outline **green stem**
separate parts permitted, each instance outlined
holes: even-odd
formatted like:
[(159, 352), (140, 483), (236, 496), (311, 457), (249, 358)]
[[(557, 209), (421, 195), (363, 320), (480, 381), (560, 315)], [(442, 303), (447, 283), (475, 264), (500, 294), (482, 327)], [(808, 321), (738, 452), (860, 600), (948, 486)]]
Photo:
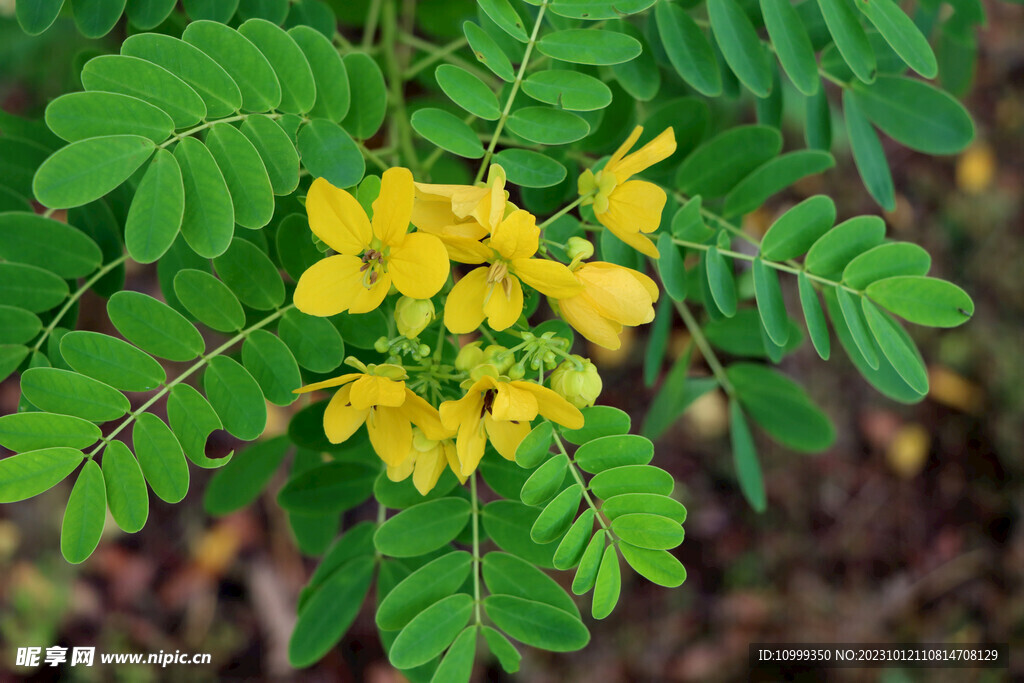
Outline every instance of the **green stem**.
[(175, 134), (157, 147), (162, 150), (172, 144), (203, 130), (207, 129), (219, 123), (229, 123), (244, 120), (252, 116), (265, 116), (271, 119), (280, 119), (284, 114), (276, 113), (251, 113), (247, 114), (240, 114), (232, 117), (228, 117), (206, 122), (184, 131)]
[[(481, 70), (475, 65), (453, 53), (445, 54), (444, 60), (458, 66), (476, 76), (486, 83), (493, 89), (498, 89), (500, 86), (499, 82), (488, 72)], [(420, 51), (432, 54), (441, 48), (429, 42), (409, 33), (399, 33), (398, 38), (399, 42), (412, 47)]]
[(381, 0), (371, 0), (367, 13), (366, 21), (362, 41), (362, 47), (365, 49), (371, 47), (375, 35), (381, 11)]
[(262, 328), (282, 316), (295, 305), (291, 304), (269, 315), (238, 334), (211, 352), (204, 355), (191, 366), (173, 380), (166, 384), (144, 404), (130, 414), (111, 432), (100, 440), (87, 457), (91, 459), (118, 434), (134, 422), (138, 416), (144, 413), (155, 403), (174, 387), (205, 366), (211, 359), (220, 355), (239, 342), (245, 339), (254, 331)]
[(450, 55), (468, 44), (466, 37), (461, 37), (435, 50), (405, 71), (402, 76), (404, 80), (410, 80), (418, 73), (436, 62), (444, 59)]
[(489, 164), (501, 132), (510, 113), (513, 102), (518, 91), (528, 66), (531, 53), (536, 42), (548, 2), (548, 0), (542, 0), (532, 32), (525, 49), (523, 58), (503, 110), (493, 133), (489, 144), (475, 178), (474, 184), (480, 182)]
[(564, 207), (541, 223), (538, 228), (542, 229), (555, 221), (579, 205), (584, 200), (594, 195), (593, 193), (585, 195), (581, 195), (572, 202)]
[[(727, 231), (759, 247), (760, 242), (755, 238), (748, 234), (739, 227), (734, 225), (730, 222), (714, 213), (701, 206), (701, 214), (705, 217), (714, 222)], [(684, 204), (692, 199), (679, 192), (673, 192), (674, 196), (680, 204)]]
[(588, 505), (594, 512), (596, 518), (602, 529), (608, 533), (610, 538), (614, 538), (614, 535), (596, 503), (591, 496), (587, 486), (573, 460), (568, 454), (566, 449), (561, 439), (556, 426), (552, 423), (554, 440), (555, 444), (562, 455), (565, 455), (569, 462), (568, 468), (576, 481), (581, 486), (584, 498)]
[(359, 147), (364, 157), (376, 165), (382, 170), (386, 170), (391, 167), (374, 151), (368, 148), (363, 144), (359, 142)]
[(105, 265), (101, 268), (72, 294), (65, 304), (58, 312), (48, 326), (44, 330), (31, 351), (35, 352), (38, 351), (46, 340), (78, 299), (99, 280), (109, 272), (125, 262), (128, 258), (127, 253), (119, 258)]
[(385, 1), (382, 7), (382, 46), (389, 90), (389, 105), (391, 116), (393, 139), (415, 177), (419, 177), (421, 173), (420, 164), (413, 145), (412, 132), (406, 109), (400, 67), (396, 50), (397, 19), (395, 5), (392, 1)]
[(730, 397), (734, 395), (734, 389), (721, 363), (711, 347), (700, 326), (687, 306), (682, 302), (675, 302), (675, 306), (695, 343), (700, 350), (702, 355), (712, 371), (716, 379)]
[(473, 560), (473, 572), (475, 615), (475, 621), (478, 625), (482, 623), (481, 604), (481, 580), (480, 576), (481, 570), (480, 542), (479, 527), (479, 500), (477, 490), (476, 471), (470, 475), (471, 510), (472, 514)]

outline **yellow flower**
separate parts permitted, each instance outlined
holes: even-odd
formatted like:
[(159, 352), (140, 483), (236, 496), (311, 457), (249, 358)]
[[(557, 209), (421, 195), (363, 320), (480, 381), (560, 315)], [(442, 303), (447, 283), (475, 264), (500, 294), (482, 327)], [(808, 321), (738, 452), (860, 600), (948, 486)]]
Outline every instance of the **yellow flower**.
[(421, 232), (407, 233), (411, 217), (414, 191), (412, 175), (406, 168), (393, 168), (383, 172), (380, 196), (373, 202), (372, 224), (356, 198), (320, 177), (313, 182), (305, 201), (311, 230), (338, 254), (319, 261), (304, 272), (300, 278), (294, 294), (294, 303), (299, 310), (311, 315), (330, 316), (343, 312), (364, 313), (378, 308), (393, 283), (400, 293), (415, 299), (428, 299), (439, 291), (448, 277), (450, 265), (444, 245), (436, 236)]
[(347, 374), (297, 389), (295, 393), (304, 393), (334, 387), (340, 387), (328, 404), (323, 421), (325, 434), (332, 443), (343, 443), (365, 422), (370, 441), (378, 456), (389, 466), (400, 466), (408, 457), (413, 446), (413, 424), (430, 439), (439, 440), (450, 437), (455, 431), (445, 429), (440, 421), (438, 411), (423, 399), (406, 387), (404, 380), (407, 376), (404, 369), (396, 365), (383, 364), (368, 368), (368, 372)]
[(439, 410), (443, 426), (456, 432), (456, 452), (461, 472), (465, 477), (474, 472), (484, 453), (485, 443), (488, 439), (500, 455), (509, 460), (514, 460), (516, 449), (531, 429), (530, 422), (540, 415), (570, 429), (580, 429), (584, 423), (583, 415), (579, 410), (552, 390), (535, 383), (524, 381), (504, 381), (486, 374), (474, 383), (463, 398), (442, 403)]
[(493, 231), (502, 220), (506, 211), (505, 173), (499, 165), (491, 165), (488, 185), (482, 187), (459, 185), (445, 185), (416, 183), (416, 197), (413, 205), (412, 222), (419, 230), (438, 236), (444, 243), (452, 260), (467, 263), (482, 263), (477, 243)]
[(516, 210), (501, 222), (494, 231), (487, 245), (479, 245), (480, 254), (492, 265), (476, 268), (458, 281), (449, 293), (445, 307), (444, 322), (449, 331), (456, 334), (468, 333), (476, 329), (486, 318), (492, 329), (500, 331), (509, 327), (518, 319), (523, 309), (523, 293), (521, 281), (543, 293), (553, 297), (570, 297), (583, 289), (565, 265), (553, 261), (532, 258), (538, 249), (539, 233), (534, 216), (523, 210)]
[(413, 445), (408, 456), (401, 464), (387, 467), (387, 477), (393, 481), (405, 481), (411, 474), (415, 488), (423, 495), (429, 493), (436, 485), (446, 466), (450, 466), (461, 482), (465, 483), (466, 478), (461, 473), (454, 442), (450, 438), (439, 441), (428, 438), (418, 427), (413, 427)]
[(657, 286), (651, 278), (635, 270), (605, 262), (582, 263), (573, 273), (584, 288), (581, 294), (558, 300), (557, 307), (560, 315), (589, 341), (609, 349), (618, 349), (620, 345), (619, 335), (623, 326), (635, 326), (651, 322), (656, 315), (652, 303), (658, 300), (659, 292)]
[(669, 127), (640, 149), (630, 154), (625, 153), (638, 141), (643, 129), (638, 125), (626, 141), (618, 148), (605, 165), (596, 175), (590, 169), (581, 174), (578, 183), (579, 194), (595, 196), (584, 200), (584, 204), (593, 203), (595, 214), (600, 223), (609, 229), (621, 240), (646, 255), (657, 258), (660, 254), (652, 241), (644, 235), (657, 229), (667, 199), (665, 191), (653, 183), (640, 180), (629, 180), (632, 176), (665, 159), (675, 152), (676, 146), (673, 129)]

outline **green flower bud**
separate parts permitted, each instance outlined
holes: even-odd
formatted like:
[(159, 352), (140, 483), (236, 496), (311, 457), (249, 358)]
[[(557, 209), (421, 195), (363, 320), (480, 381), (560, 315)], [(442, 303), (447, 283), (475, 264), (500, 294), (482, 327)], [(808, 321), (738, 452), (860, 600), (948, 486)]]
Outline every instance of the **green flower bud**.
[(385, 353), (389, 351), (390, 345), (389, 341), (387, 337), (382, 336), (375, 341), (374, 346), (375, 351), (379, 353)]
[(498, 345), (490, 345), (483, 350), (483, 362), (492, 364), (498, 368), (500, 374), (504, 374), (512, 365), (515, 361), (514, 356), (506, 347)]
[(483, 352), (481, 348), (481, 342), (477, 341), (466, 345), (461, 348), (455, 360), (455, 366), (459, 371), (468, 372), (483, 362)]
[(519, 380), (525, 377), (525, 367), (521, 362), (515, 364), (510, 368), (508, 370), (506, 374), (511, 380)]
[(410, 339), (414, 339), (427, 327), (434, 317), (435, 311), (433, 302), (428, 299), (414, 299), (403, 295), (397, 302), (394, 314), (398, 329), (401, 334)]
[(596, 367), (590, 360), (574, 355), (571, 360), (567, 360), (561, 363), (550, 375), (550, 383), (553, 390), (578, 408), (592, 406), (601, 392), (603, 384)]
[(594, 245), (589, 241), (581, 237), (573, 236), (568, 239), (567, 244), (567, 254), (571, 260), (584, 260), (590, 258), (594, 253)]

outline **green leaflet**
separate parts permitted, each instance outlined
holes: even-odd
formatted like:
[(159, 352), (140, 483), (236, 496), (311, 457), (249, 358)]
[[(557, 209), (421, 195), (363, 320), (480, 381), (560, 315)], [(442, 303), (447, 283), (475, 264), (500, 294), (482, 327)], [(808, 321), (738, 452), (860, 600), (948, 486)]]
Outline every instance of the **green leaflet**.
[(646, 437), (629, 434), (606, 436), (591, 440), (581, 446), (576, 452), (574, 458), (577, 465), (586, 472), (596, 474), (611, 468), (629, 465), (646, 465), (652, 460), (654, 453), (654, 446)]
[(608, 518), (613, 520), (618, 517), (629, 514), (638, 513), (648, 513), (667, 518), (680, 525), (684, 523), (687, 515), (686, 508), (678, 501), (668, 496), (644, 493), (625, 493), (605, 500), (602, 506), (602, 511)]
[(569, 464), (568, 457), (564, 454), (558, 454), (548, 460), (534, 471), (523, 485), (520, 497), (525, 504), (534, 506), (543, 504), (552, 498), (561, 488), (562, 483), (565, 478)]
[(856, 289), (863, 289), (873, 282), (890, 277), (905, 275), (920, 276), (926, 275), (931, 265), (931, 256), (922, 248), (909, 242), (889, 242), (867, 250), (852, 259), (843, 270), (842, 278), (845, 283)]
[(127, 413), (130, 407), (128, 399), (121, 393), (109, 385), (70, 371), (56, 368), (41, 367), (28, 369), (21, 376), (21, 390), (25, 398), (38, 408), (45, 411), (75, 416), (97, 423), (116, 419)]
[(582, 410), (585, 420), (584, 426), (578, 430), (560, 430), (565, 440), (576, 445), (581, 445), (598, 438), (611, 435), (629, 433), (631, 426), (631, 419), (628, 414), (619, 409), (608, 406), (592, 406)]
[(475, 116), (488, 120), (495, 120), (500, 117), (501, 111), (497, 98), (489, 87), (477, 77), (461, 68), (453, 65), (445, 64), (437, 67), (435, 71), (435, 78), (438, 84), (445, 93), (454, 103)]
[(679, 247), (674, 244), (672, 234), (666, 232), (659, 236), (657, 245), (660, 255), (657, 265), (660, 278), (669, 297), (677, 302), (685, 300), (687, 293), (687, 275), (682, 254)]
[(469, 44), (477, 59), (500, 78), (508, 82), (512, 82), (515, 76), (511, 62), (495, 41), (476, 23), (466, 21), (463, 25), (463, 29)]
[(196, 253), (205, 258), (213, 258), (220, 255), (229, 247), (234, 230), (234, 212), (232, 200), (226, 181), (209, 149), (194, 137), (180, 140), (174, 151), (174, 156), (180, 167), (183, 179), (185, 206), (181, 227), (181, 232), (187, 243)]
[(869, 83), (875, 79), (876, 71), (876, 62), (874, 53), (851, 0), (817, 0), (826, 24), (842, 57), (860, 80)]
[(590, 125), (579, 116), (567, 111), (547, 107), (530, 106), (517, 109), (507, 120), (507, 128), (512, 132), (528, 140), (542, 144), (555, 145), (570, 143), (583, 138), (590, 132)]
[(766, 496), (762, 472), (753, 438), (739, 402), (730, 399), (730, 435), (733, 453), (733, 460), (736, 470), (737, 478), (744, 496), (755, 511), (763, 513), (766, 508)]
[(669, 495), (673, 490), (675, 483), (671, 475), (660, 468), (648, 465), (627, 465), (604, 470), (591, 479), (590, 488), (600, 499), (607, 499), (617, 495), (628, 493), (650, 493), (662, 495)]
[(130, 23), (141, 30), (149, 30), (155, 28), (165, 20), (173, 10), (176, 4), (176, 0), (128, 0), (125, 10)]
[(759, 207), (769, 198), (805, 177), (823, 172), (835, 166), (835, 160), (830, 153), (817, 150), (798, 150), (771, 159), (756, 169), (734, 187), (726, 196), (723, 215), (727, 217), (745, 214)]
[[(314, 82), (320, 86), (316, 88), (315, 103), (309, 113), (314, 117), (327, 119), (333, 122), (340, 122), (347, 114), (351, 102), (348, 76), (344, 61), (328, 39), (318, 31), (305, 25), (300, 25), (290, 29), (288, 33), (301, 49), (310, 67)], [(333, 34), (335, 18), (330, 12), (330, 27)], [(296, 9), (302, 5), (293, 5)]]
[(539, 424), (522, 440), (517, 448), (515, 460), (516, 464), (525, 469), (531, 469), (539, 465), (548, 458), (553, 440), (553, 427), (551, 422), (545, 421)]
[(175, 37), (154, 33), (130, 35), (121, 46), (121, 54), (143, 59), (162, 67), (188, 84), (203, 100), (209, 118), (218, 118), (230, 115), (238, 111), (242, 104), (241, 92), (235, 82), (223, 67), (204, 52), (194, 46)]
[(523, 81), (522, 88), (525, 93), (534, 99), (570, 110), (589, 111), (602, 109), (610, 104), (612, 100), (611, 90), (600, 79), (575, 71), (551, 69), (534, 73)]
[(867, 327), (862, 308), (857, 298), (845, 289), (837, 289), (836, 294), (844, 321), (862, 357), (871, 368), (877, 370), (879, 366), (879, 359), (877, 346)]
[(284, 22), (288, 12), (289, 3), (288, 0), (241, 0), (238, 7), (238, 13), (241, 18), (250, 20), (255, 18), (265, 20), (272, 23), (274, 25), (278, 25)]
[(673, 548), (682, 543), (684, 534), (681, 526), (672, 519), (647, 512), (633, 512), (620, 515), (613, 519), (611, 526), (614, 533), (621, 539), (636, 546), (654, 550), (665, 550)]
[(974, 139), (974, 126), (968, 113), (956, 99), (931, 85), (918, 80), (901, 76), (881, 76), (871, 85), (855, 84), (849, 93), (861, 112), (885, 133), (911, 149), (935, 155), (958, 153)]
[(261, 389), (250, 373), (237, 362), (225, 356), (212, 357), (203, 376), (203, 387), (206, 395), (228, 432), (240, 439), (250, 441), (259, 437), (265, 428), (267, 416), (265, 402)]
[(376, 623), (381, 630), (396, 631), (403, 629), (410, 621), (424, 610), (438, 601), (454, 594), (463, 584), (470, 574), (472, 557), (468, 552), (458, 551), (445, 554), (420, 567), (394, 587), (380, 603), (376, 613)]
[(803, 452), (816, 452), (828, 448), (835, 441), (835, 431), (827, 416), (814, 405), (800, 386), (780, 373), (768, 367), (747, 363), (736, 363), (727, 368), (726, 373), (735, 390), (741, 404), (753, 420), (776, 440), (795, 450)]
[(205, 141), (223, 176), (231, 197), (235, 222), (244, 228), (258, 229), (266, 225), (273, 216), (275, 206), (272, 187), (269, 176), (258, 152), (250, 140), (234, 126), (224, 123), (213, 125), (206, 134)]
[(189, 470), (181, 446), (169, 427), (158, 417), (150, 413), (141, 413), (136, 419), (132, 434), (132, 442), (142, 471), (154, 494), (166, 502), (174, 504), (181, 501), (187, 493), (189, 484)]
[(363, 177), (365, 170), (365, 164), (362, 153), (344, 128), (324, 119), (316, 119), (301, 128), (298, 137), (298, 149), (302, 159), (302, 164), (313, 177), (323, 177), (336, 187), (344, 188), (356, 185)]
[(234, 15), (239, 5), (239, 0), (182, 0), (183, 8), (190, 18), (194, 20), (208, 20), (225, 23)]
[(862, 111), (851, 91), (844, 91), (842, 100), (846, 126), (855, 163), (866, 189), (879, 205), (888, 211), (896, 210), (895, 191), (891, 174), (885, 154), (877, 134)]
[(760, 5), (766, 28), (780, 62), (788, 77), (802, 94), (810, 97), (820, 92), (820, 80), (818, 75), (814, 49), (809, 36), (792, 4), (786, 0), (761, 0)]
[(525, 43), (529, 40), (526, 29), (520, 16), (508, 0), (479, 0), (479, 6), (496, 25), (518, 41)]
[(160, 364), (147, 354), (128, 343), (114, 337), (90, 331), (73, 331), (64, 335), (60, 343), (60, 355), (74, 370), (121, 390), (139, 392), (158, 388), (166, 379), (166, 373)]
[(801, 272), (798, 276), (798, 287), (801, 306), (810, 337), (815, 350), (823, 360), (828, 360), (830, 356), (830, 339), (824, 315), (817, 295), (809, 279), (805, 273)]
[(185, 203), (184, 186), (180, 167), (172, 154), (165, 149), (159, 149), (140, 183), (130, 208), (125, 226), (125, 246), (134, 260), (140, 263), (151, 263), (163, 256), (177, 237), (183, 220)]
[(72, 14), (76, 27), (86, 38), (99, 38), (109, 33), (117, 22), (125, 8), (126, 0), (69, 0)]
[(400, 669), (408, 669), (428, 663), (444, 651), (469, 622), (473, 614), (474, 604), (473, 597), (462, 592), (442, 599), (419, 614), (401, 631), (390, 649), (389, 658), (393, 666)]
[(183, 128), (194, 125), (207, 116), (206, 106), (202, 99), (188, 84), (167, 70), (146, 60), (123, 55), (102, 55), (92, 59), (82, 68), (81, 79), (86, 90), (118, 93), (137, 98), (155, 106), (167, 113), (173, 121), (175, 128)]
[(927, 394), (929, 389), (928, 373), (919, 353), (906, 336), (901, 334), (895, 329), (897, 324), (887, 315), (883, 313), (867, 298), (863, 298), (861, 303), (864, 315), (870, 330), (883, 354), (912, 389), (922, 394)]
[(618, 601), (621, 589), (621, 579), (618, 555), (615, 546), (612, 545), (605, 549), (597, 575), (594, 587), (592, 607), (592, 616), (596, 619), (603, 619), (610, 615)]
[(146, 137), (156, 143), (164, 141), (174, 132), (174, 123), (167, 113), (143, 100), (125, 95), (105, 92), (78, 92), (63, 95), (51, 101), (46, 109), (45, 118), (47, 126), (56, 134), (69, 142), (100, 136), (125, 134)]
[(579, 611), (571, 597), (555, 580), (529, 562), (509, 554), (498, 552), (490, 552), (485, 555), (482, 563), (484, 583), (491, 594), (510, 595), (543, 603), (579, 617)]
[(672, 64), (681, 78), (701, 93), (709, 97), (716, 97), (722, 93), (722, 80), (712, 47), (704, 33), (682, 7), (676, 4), (663, 2), (656, 5), (655, 12), (658, 34)]
[(74, 416), (37, 412), (22, 412), (0, 416), (0, 445), (15, 452), (22, 452), (58, 446), (77, 449), (83, 449), (95, 443), (102, 436), (99, 428), (91, 422)]
[(575, 518), (582, 498), (583, 490), (581, 485), (576, 483), (563, 490), (550, 502), (544, 508), (531, 529), (531, 538), (538, 543), (550, 543), (560, 539), (569, 529)]
[(431, 679), (431, 683), (443, 683), (447, 682), (458, 683), (469, 683), (471, 678), (476, 650), (477, 636), (477, 629), (476, 625), (470, 625), (463, 630), (451, 645)]
[(596, 514), (592, 508), (587, 508), (576, 520), (562, 538), (555, 551), (553, 561), (555, 568), (563, 570), (569, 569), (577, 565), (580, 561), (585, 549), (591, 538)]
[(62, 523), (60, 544), (62, 554), (69, 563), (78, 564), (86, 560), (97, 547), (101, 537), (106, 516), (106, 495), (103, 475), (99, 465), (93, 460), (88, 460), (79, 475), (70, 495)]
[[(550, 11), (565, 17), (595, 21), (600, 20), (615, 19), (625, 15), (641, 12), (654, 4), (656, 0), (553, 0), (549, 5)], [(539, 4), (537, 1), (531, 4)]]
[(555, 607), (539, 602), (509, 595), (491, 595), (484, 599), (484, 608), (489, 618), (503, 631), (515, 639), (528, 645), (556, 652), (574, 651), (585, 647), (591, 636), (583, 624), (577, 617)]
[(102, 258), (101, 250), (88, 235), (69, 225), (33, 213), (23, 212), (0, 213), (0, 259), (37, 266), (69, 280), (89, 275), (100, 265)]
[(349, 111), (342, 121), (344, 128), (356, 139), (365, 140), (373, 136), (383, 123), (387, 105), (387, 91), (382, 72), (373, 59), (362, 53), (354, 52), (344, 56), (344, 65), (347, 72), (351, 96)]
[(267, 486), (271, 478), (291, 448), (291, 444), (285, 435), (268, 440), (257, 442), (241, 452), (216, 473), (210, 481), (205, 491), (203, 500), (204, 508), (208, 513), (215, 515), (225, 515), (240, 509), (252, 503)]
[(727, 63), (742, 83), (758, 97), (766, 97), (772, 89), (772, 76), (767, 52), (756, 32), (748, 16), (735, 0), (708, 0), (707, 7), (713, 33)]
[(522, 558), (539, 567), (553, 568), (554, 544), (539, 545), (532, 540), (530, 532), (541, 510), (513, 500), (498, 500), (485, 505), (481, 515), (485, 532), (501, 549)]
[(814, 95), (807, 98), (806, 103), (806, 117), (805, 140), (809, 148), (815, 149), (827, 152), (831, 149), (832, 141), (832, 130), (831, 111), (827, 95), (823, 88)]
[(675, 186), (688, 195), (701, 195), (705, 200), (726, 195), (754, 170), (778, 154), (782, 147), (782, 138), (778, 130), (765, 126), (738, 126), (722, 133), (703, 144), (687, 157), (679, 167), (675, 177)]
[(605, 550), (605, 542), (608, 535), (607, 531), (600, 529), (591, 539), (581, 557), (571, 587), (573, 594), (582, 595), (593, 588)]
[(641, 45), (638, 41), (626, 34), (592, 29), (569, 29), (546, 34), (537, 43), (537, 49), (543, 54), (555, 59), (572, 63), (598, 65), (612, 65), (630, 61), (641, 53)]
[(257, 310), (269, 310), (281, 306), (285, 299), (285, 288), (277, 267), (261, 249), (249, 241), (237, 237), (232, 240), (230, 247), (221, 255), (214, 259), (214, 267), (218, 276), (232, 291), (244, 305)]
[(340, 365), (344, 357), (344, 345), (341, 337), (336, 328), (325, 319), (307, 315), (295, 309), (286, 312), (278, 326), (278, 335), (291, 351), (299, 365), (309, 370), (322, 373), (329, 372)]
[(243, 364), (256, 380), (268, 401), (277, 405), (286, 406), (294, 402), (298, 397), (293, 391), (301, 386), (302, 381), (298, 365), (292, 353), (281, 339), (265, 330), (254, 330), (246, 340), (242, 348)]
[(303, 51), (292, 37), (275, 23), (259, 18), (252, 18), (241, 25), (238, 30), (240, 34), (249, 39), (263, 54), (270, 64), (281, 87), (281, 101), (275, 108), (287, 113), (304, 114), (311, 110), (316, 102), (317, 90), (312, 71)]
[(706, 253), (706, 266), (707, 279), (714, 302), (723, 315), (730, 317), (735, 316), (737, 309), (737, 297), (732, 262), (722, 255), (716, 247), (711, 247)]
[(84, 454), (79, 450), (66, 447), (51, 447), (17, 454), (0, 460), (0, 503), (9, 503), (24, 500), (40, 494), (48, 490), (67, 477), (84, 460)]
[(765, 235), (761, 243), (761, 254), (764, 258), (774, 261), (782, 261), (803, 255), (823, 235), (832, 227), (836, 214), (834, 202), (828, 197), (823, 195), (816, 195), (799, 203), (776, 220)]
[(392, 557), (414, 557), (442, 547), (455, 538), (468, 521), (470, 513), (470, 503), (462, 498), (442, 498), (417, 505), (403, 510), (380, 526), (374, 536), (375, 547), (381, 552)]
[(788, 343), (790, 327), (778, 275), (776, 270), (766, 265), (762, 259), (758, 258), (753, 263), (752, 267), (756, 300), (758, 311), (767, 334), (776, 345), (783, 347)]
[(974, 305), (968, 294), (958, 286), (944, 280), (921, 276), (895, 276), (876, 281), (867, 286), (866, 295), (877, 304), (910, 322), (921, 325), (936, 327), (953, 327), (961, 325), (973, 315)]
[(228, 73), (239, 88), (242, 98), (241, 108), (246, 111), (261, 112), (276, 108), (282, 101), (281, 86), (270, 63), (261, 51), (242, 34), (222, 24), (211, 21), (195, 21), (187, 25), (181, 39), (193, 45), (208, 55)]
[(535, 188), (551, 187), (558, 184), (564, 180), (567, 172), (565, 167), (559, 162), (545, 155), (534, 151), (511, 148), (502, 151), (493, 157), (493, 163), (500, 165), (505, 169), (508, 181), (524, 187)]
[(317, 467), (297, 475), (288, 482), (278, 495), (278, 503), (288, 511), (305, 514), (318, 514), (330, 512), (339, 512), (355, 507), (367, 499), (373, 493), (373, 485), (380, 469), (376, 463), (347, 460), (342, 460)]
[(444, 110), (433, 108), (424, 108), (416, 111), (410, 118), (410, 125), (423, 137), (442, 149), (463, 157), (475, 159), (484, 156), (484, 150), (481, 142), (474, 131), (463, 121), (454, 115)]
[(222, 467), (232, 460), (232, 452), (219, 459), (210, 459), (205, 454), (205, 448), (208, 437), (214, 430), (223, 429), (222, 422), (208, 401), (193, 387), (184, 383), (174, 386), (170, 391), (167, 401), (168, 422), (184, 453), (197, 466), (210, 469)]
[(310, 666), (323, 657), (338, 641), (356, 618), (373, 578), (375, 562), (372, 555), (362, 555), (352, 559), (328, 576), (305, 603), (289, 642), (289, 663), (296, 667)]
[(108, 443), (102, 454), (102, 470), (106, 493), (106, 501), (112, 516), (120, 529), (128, 533), (135, 533), (144, 527), (149, 515), (149, 501), (145, 478), (138, 462), (127, 446), (123, 442), (115, 440)]
[(107, 306), (108, 316), (121, 335), (143, 350), (165, 359), (176, 361), (187, 361), (197, 357), (205, 349), (205, 343), (197, 329), (176, 311), (165, 304), (144, 294), (131, 291), (122, 291), (114, 294), (109, 300)]
[(882, 243), (885, 235), (885, 221), (878, 216), (857, 216), (841, 223), (821, 236), (811, 247), (807, 254), (805, 266), (809, 272), (829, 278), (838, 279), (848, 263), (858, 255)]
[(611, 70), (620, 86), (630, 95), (640, 101), (649, 101), (655, 97), (660, 89), (662, 84), (661, 74), (651, 48), (647, 40), (639, 30), (630, 23), (617, 19), (608, 22), (607, 27), (611, 30), (627, 34), (642, 44), (642, 52), (638, 57), (631, 61), (610, 66)]
[(18, 23), (25, 32), (30, 35), (37, 35), (47, 30), (56, 19), (64, 3), (64, 0), (40, 0), (36, 2), (17, 2), (14, 7)]
[(34, 266), (4, 262), (0, 264), (0, 300), (7, 304), (33, 312), (46, 311), (56, 306), (68, 297), (68, 285), (64, 280), (50, 272)]
[(299, 157), (294, 145), (286, 132), (274, 121), (262, 116), (251, 116), (242, 123), (240, 130), (253, 144), (262, 160), (270, 180), (275, 195), (286, 195), (295, 190), (299, 181)]
[(114, 135), (90, 138), (74, 142), (62, 148), (46, 159), (35, 174), (32, 185), (33, 194), (40, 203), (55, 209), (81, 206), (106, 195), (127, 179), (152, 156), (157, 146), (150, 139), (134, 135)]
[(193, 269), (182, 269), (174, 278), (174, 291), (184, 307), (201, 322), (215, 330), (223, 332), (232, 332), (240, 330), (245, 322), (245, 314), (237, 298), (225, 284), (207, 272)]
[(900, 56), (903, 61), (925, 78), (934, 79), (938, 73), (938, 64), (927, 38), (909, 17), (891, 0), (856, 0), (856, 5), (878, 30), (889, 44)]
[(668, 551), (639, 548), (626, 543), (620, 543), (618, 547), (621, 554), (628, 564), (639, 574), (653, 583), (672, 588), (680, 585), (686, 580), (686, 571), (682, 564), (672, 555)]

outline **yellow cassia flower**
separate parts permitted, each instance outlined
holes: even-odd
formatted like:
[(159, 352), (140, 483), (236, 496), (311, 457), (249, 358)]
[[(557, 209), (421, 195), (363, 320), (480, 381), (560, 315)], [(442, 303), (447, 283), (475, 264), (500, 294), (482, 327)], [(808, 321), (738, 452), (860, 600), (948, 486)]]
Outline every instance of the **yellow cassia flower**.
[(491, 265), (477, 268), (458, 281), (449, 293), (445, 307), (444, 322), (449, 331), (458, 334), (468, 333), (476, 329), (486, 318), (490, 327), (498, 331), (506, 329), (518, 319), (523, 309), (523, 293), (521, 281), (543, 293), (553, 297), (570, 297), (583, 289), (566, 265), (549, 260), (533, 258), (539, 246), (539, 230), (532, 215), (525, 210), (516, 210), (501, 222), (494, 231), (487, 245), (480, 244), (477, 248), (482, 260), (488, 261)]
[(676, 146), (673, 129), (669, 127), (637, 151), (626, 154), (639, 138), (643, 129), (638, 125), (628, 138), (615, 152), (602, 169), (595, 174), (590, 169), (581, 174), (578, 183), (579, 194), (593, 196), (584, 200), (584, 204), (592, 202), (597, 219), (620, 239), (645, 255), (657, 258), (659, 253), (653, 242), (643, 234), (653, 232), (660, 224), (661, 214), (667, 200), (665, 191), (653, 183), (640, 180), (629, 180), (632, 176), (665, 159), (675, 152)]
[(651, 322), (656, 315), (652, 303), (658, 300), (659, 293), (656, 283), (649, 277), (635, 270), (605, 262), (588, 262), (580, 265), (573, 273), (583, 287), (583, 291), (575, 296), (557, 300), (557, 308), (562, 318), (591, 342), (610, 349), (618, 349), (620, 345), (619, 335), (624, 326), (635, 326)]
[(412, 222), (419, 230), (438, 236), (445, 245), (452, 260), (467, 263), (482, 263), (476, 244), (491, 233), (503, 219), (506, 209), (505, 173), (499, 165), (491, 165), (488, 185), (482, 187), (459, 185), (444, 185), (416, 183), (416, 197), (413, 205)]
[(570, 429), (580, 429), (584, 423), (583, 415), (578, 409), (552, 390), (535, 383), (524, 381), (505, 381), (486, 375), (474, 383), (463, 398), (442, 403), (439, 411), (443, 425), (448, 429), (457, 430), (456, 451), (462, 475), (467, 476), (475, 470), (483, 455), (486, 441), (489, 440), (500, 455), (509, 460), (514, 460), (516, 449), (531, 429), (530, 422), (540, 415)]
[(400, 482), (412, 476), (414, 485), (421, 495), (426, 495), (435, 487), (446, 466), (450, 466), (461, 482), (465, 483), (466, 478), (461, 473), (454, 442), (450, 438), (439, 441), (428, 438), (418, 427), (414, 427), (412, 448), (406, 460), (397, 465), (387, 467), (387, 475), (390, 480)]
[(294, 303), (299, 310), (311, 315), (330, 316), (343, 312), (364, 313), (378, 308), (393, 284), (400, 293), (415, 299), (428, 299), (439, 291), (448, 277), (450, 265), (444, 245), (436, 236), (420, 232), (408, 233), (413, 201), (414, 187), (411, 173), (405, 168), (393, 168), (383, 172), (380, 196), (374, 202), (372, 223), (354, 196), (321, 178), (314, 180), (307, 196), (306, 205), (311, 230), (338, 254), (319, 261), (303, 273), (294, 292)]
[(439, 440), (452, 436), (454, 431), (443, 427), (437, 410), (405, 386), (406, 371), (398, 365), (383, 364), (369, 368), (365, 373), (349, 373), (297, 389), (295, 393), (304, 393), (334, 387), (340, 387), (328, 404), (323, 421), (325, 434), (332, 443), (343, 443), (365, 422), (370, 441), (378, 456), (389, 466), (399, 466), (409, 457), (413, 444), (413, 424), (430, 439)]

